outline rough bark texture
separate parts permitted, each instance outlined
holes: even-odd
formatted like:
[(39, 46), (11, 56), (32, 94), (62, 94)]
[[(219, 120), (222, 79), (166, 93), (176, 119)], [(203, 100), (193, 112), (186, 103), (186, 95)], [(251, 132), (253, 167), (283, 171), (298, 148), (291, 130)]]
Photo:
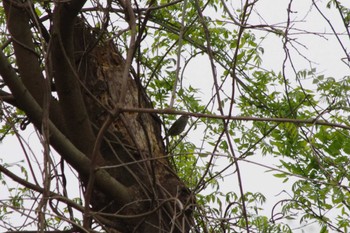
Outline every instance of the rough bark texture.
[[(122, 207), (100, 193), (95, 192), (92, 204), (95, 210), (107, 210), (113, 213), (117, 212), (129, 215), (136, 215), (151, 212), (140, 217), (127, 220), (114, 219), (126, 223), (127, 228), (125, 232), (129, 231), (144, 232), (169, 232), (172, 228), (174, 232), (184, 232), (188, 231), (192, 200), (190, 193), (184, 184), (173, 171), (165, 155), (165, 150), (161, 134), (160, 120), (157, 115), (145, 113), (131, 113), (125, 112), (117, 115), (109, 129), (101, 148), (101, 153), (105, 162), (99, 166), (110, 166), (107, 170), (111, 175), (123, 184), (128, 187), (135, 203), (125, 208), (120, 212)], [(113, 110), (118, 102), (121, 89), (124, 67), (125, 62), (112, 41), (96, 43), (93, 33), (81, 21), (75, 32), (76, 62), (81, 79), (86, 88), (82, 88), (85, 97), (85, 101), (90, 119), (96, 130), (102, 126), (106, 119), (109, 112)], [(149, 108), (151, 104), (138, 81), (129, 76), (125, 103), (124, 107)], [(93, 45), (97, 46), (90, 50)]]
[[(85, 186), (90, 178), (96, 176), (90, 204), (95, 212), (94, 216), (104, 216), (111, 220), (103, 226), (110, 232), (188, 232), (191, 225), (191, 210), (194, 200), (184, 184), (173, 171), (166, 157), (165, 150), (161, 135), (160, 119), (154, 114), (122, 112), (113, 116), (113, 121), (105, 133), (97, 154), (97, 161), (91, 160), (97, 134), (111, 112), (117, 105), (121, 92), (122, 74), (125, 68), (125, 62), (112, 41), (98, 40), (92, 30), (80, 20), (72, 30), (76, 14), (85, 2), (80, 0), (58, 3), (53, 13), (51, 31), (47, 38), (50, 48), (46, 52), (48, 60), (38, 57), (34, 50), (36, 46), (29, 22), (29, 5), (21, 5), (18, 1), (15, 5), (4, 3), (9, 29), (12, 37), (18, 69), (17, 75), (2, 53), (0, 72), (18, 104), (27, 114), (30, 119), (40, 131), (44, 120), (46, 120), (50, 134), (50, 142), (66, 161), (72, 165), (79, 173)], [(149, 108), (151, 104), (136, 77), (129, 76), (124, 107)], [(46, 86), (48, 80), (54, 81), (59, 99), (54, 99)], [(41, 119), (48, 105), (50, 106), (49, 119)], [(42, 67), (47, 67), (49, 77), (44, 78)]]

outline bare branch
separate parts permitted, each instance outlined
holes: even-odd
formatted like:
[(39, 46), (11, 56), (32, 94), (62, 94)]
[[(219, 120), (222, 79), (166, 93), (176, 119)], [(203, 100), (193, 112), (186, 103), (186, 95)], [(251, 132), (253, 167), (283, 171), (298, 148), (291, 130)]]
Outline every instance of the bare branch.
[[(20, 107), (26, 112), (35, 125), (39, 130), (41, 124), (43, 111), (26, 89), (8, 62), (4, 54), (0, 51), (0, 73), (11, 90), (16, 99), (20, 103)], [(90, 173), (91, 161), (68, 140), (56, 127), (50, 120), (49, 122), (50, 139), (54, 147), (68, 163), (72, 165), (82, 176), (88, 177)], [(125, 187), (109, 175), (106, 171), (99, 169), (96, 173), (96, 181), (97, 187), (107, 195), (123, 203), (128, 203), (131, 198), (127, 188)]]

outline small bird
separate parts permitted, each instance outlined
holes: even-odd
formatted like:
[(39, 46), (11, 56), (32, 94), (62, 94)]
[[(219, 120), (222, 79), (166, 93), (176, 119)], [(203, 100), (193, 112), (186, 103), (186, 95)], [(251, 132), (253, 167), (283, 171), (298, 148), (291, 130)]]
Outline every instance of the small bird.
[(181, 134), (184, 130), (188, 122), (189, 116), (187, 115), (183, 115), (175, 121), (168, 131), (168, 135), (171, 136), (176, 136)]

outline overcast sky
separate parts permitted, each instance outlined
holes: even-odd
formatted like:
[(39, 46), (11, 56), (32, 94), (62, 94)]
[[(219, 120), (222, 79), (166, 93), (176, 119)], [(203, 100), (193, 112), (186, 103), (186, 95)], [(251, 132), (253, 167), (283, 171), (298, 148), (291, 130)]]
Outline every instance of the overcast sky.
[[(298, 42), (306, 47), (300, 46), (298, 48), (300, 52), (313, 62), (309, 63), (294, 51), (291, 51), (293, 56), (293, 61), (296, 66), (297, 70), (315, 68), (320, 73), (340, 79), (349, 73), (349, 67), (340, 60), (345, 57), (344, 52), (334, 36), (319, 37), (314, 35), (303, 35), (299, 34), (292, 37), (298, 38)], [(265, 194), (268, 200), (265, 206), (266, 210), (266, 214), (270, 214), (271, 208), (276, 201), (288, 197), (287, 192), (290, 192), (290, 182), (283, 185), (282, 180), (273, 178), (271, 173), (266, 173), (266, 168), (242, 162), (241, 167), (244, 189), (245, 191), (258, 192)], [(315, 32), (332, 33), (328, 24), (311, 5), (311, 1), (307, 0), (294, 0), (292, 9), (296, 12), (292, 14), (292, 20), (296, 21), (293, 27), (299, 29)], [(203, 102), (211, 97), (212, 89), (212, 80), (208, 57), (204, 57), (199, 60), (192, 62), (185, 74), (185, 83), (190, 84), (201, 89), (202, 97)], [(248, 22), (253, 23), (277, 24), (286, 22), (286, 11), (289, 1), (283, 0), (262, 0), (257, 3), (256, 11)], [(253, 31), (257, 34), (257, 38), (268, 36), (262, 41), (262, 46), (265, 50), (262, 67), (275, 70), (277, 72), (281, 70), (284, 53), (282, 47), (282, 38), (271, 34), (269, 35), (262, 31)], [(0, 145), (0, 156), (1, 162), (11, 163), (16, 162), (23, 158), (23, 151), (15, 137), (7, 137)], [(333, 25), (337, 32), (342, 32), (344, 31), (338, 14), (334, 14), (335, 10), (327, 10), (324, 6), (326, 1), (319, 1), (318, 5), (332, 22), (338, 22)], [(23, 135), (23, 139), (28, 142), (33, 149), (35, 154), (40, 154), (42, 149), (31, 127)], [(223, 183), (222, 192), (228, 191), (237, 190), (238, 183), (235, 176), (231, 176)], [(269, 165), (277, 164), (278, 160), (268, 156), (263, 158), (257, 154), (252, 159), (258, 162)], [(345, 47), (349, 49), (350, 39), (343, 35), (342, 39)], [(289, 67), (288, 79), (296, 79), (293, 73)], [(8, 198), (3, 190), (0, 194), (0, 199)], [(310, 233), (318, 228), (315, 225), (308, 229)], [(224, 165), (228, 163), (224, 159), (216, 163)], [(193, 141), (195, 142), (199, 135), (193, 134)], [(71, 187), (76, 188), (78, 183), (71, 183)], [(343, 1), (343, 4), (350, 4), (349, 1)], [(191, 133), (187, 140), (191, 140)], [(283, 194), (282, 190), (288, 191)], [(292, 34), (298, 31), (291, 31)], [(30, 154), (30, 159), (34, 159)], [(79, 194), (75, 193), (71, 197)], [(302, 232), (297, 230), (294, 232)]]

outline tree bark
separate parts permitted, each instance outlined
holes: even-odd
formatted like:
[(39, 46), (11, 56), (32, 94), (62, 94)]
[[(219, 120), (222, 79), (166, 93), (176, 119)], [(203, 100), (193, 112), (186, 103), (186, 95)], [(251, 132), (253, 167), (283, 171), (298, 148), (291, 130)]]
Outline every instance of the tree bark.
[[(138, 228), (137, 232), (158, 232), (158, 228), (168, 232), (173, 228), (173, 232), (187, 232), (191, 223), (191, 207), (193, 200), (189, 191), (170, 166), (169, 162), (165, 155), (165, 148), (162, 140), (160, 120), (157, 115), (148, 113), (132, 113), (124, 112), (116, 115), (105, 136), (101, 151), (105, 164), (100, 166), (109, 166), (108, 172), (132, 191), (136, 203), (121, 211), (128, 215), (141, 215), (140, 217), (129, 220), (121, 220), (128, 225), (130, 232)], [(119, 101), (121, 90), (123, 74), (125, 64), (124, 60), (112, 41), (96, 43), (96, 37), (87, 26), (80, 22), (75, 33), (75, 54), (80, 77), (85, 86), (82, 90), (90, 119), (96, 129), (100, 129)], [(126, 94), (126, 101), (123, 107), (146, 108), (153, 107), (137, 78), (129, 76)], [(113, 204), (106, 198), (95, 198), (93, 205), (96, 210), (105, 208), (109, 205), (109, 212), (119, 211), (121, 207), (113, 200)], [(96, 202), (96, 200), (103, 200), (108, 202)], [(98, 44), (92, 51), (91, 46)]]
[[(149, 113), (126, 112), (116, 111), (122, 106), (117, 106), (121, 94), (122, 80), (125, 67), (125, 61), (112, 41), (97, 41), (98, 37), (81, 19), (76, 22), (76, 16), (85, 1), (73, 1), (58, 3), (54, 12), (52, 28), (48, 47), (42, 46), (49, 59), (42, 59), (36, 54), (26, 6), (15, 6), (8, 2), (4, 1), (9, 30), (12, 36), (18, 70), (18, 76), (2, 52), (0, 56), (0, 73), (14, 98), (13, 102), (25, 112), (36, 128), (41, 129), (45, 107), (50, 106), (48, 124), (51, 144), (62, 157), (77, 170), (86, 189), (86, 196), (91, 196), (90, 203), (93, 209), (83, 214), (108, 217), (115, 223), (104, 227), (111, 232), (188, 232), (192, 224), (192, 207), (195, 201), (189, 190), (173, 171), (167, 158), (161, 134), (160, 120), (157, 115)], [(137, 77), (129, 75), (124, 108), (150, 108), (152, 105)], [(52, 80), (57, 89), (58, 101), (52, 96), (49, 88), (45, 88), (47, 79)], [(45, 96), (50, 96), (49, 100), (49, 105), (45, 105)], [(48, 71), (45, 76), (41, 67), (46, 67)], [(89, 182), (93, 184), (91, 191), (89, 188)]]

